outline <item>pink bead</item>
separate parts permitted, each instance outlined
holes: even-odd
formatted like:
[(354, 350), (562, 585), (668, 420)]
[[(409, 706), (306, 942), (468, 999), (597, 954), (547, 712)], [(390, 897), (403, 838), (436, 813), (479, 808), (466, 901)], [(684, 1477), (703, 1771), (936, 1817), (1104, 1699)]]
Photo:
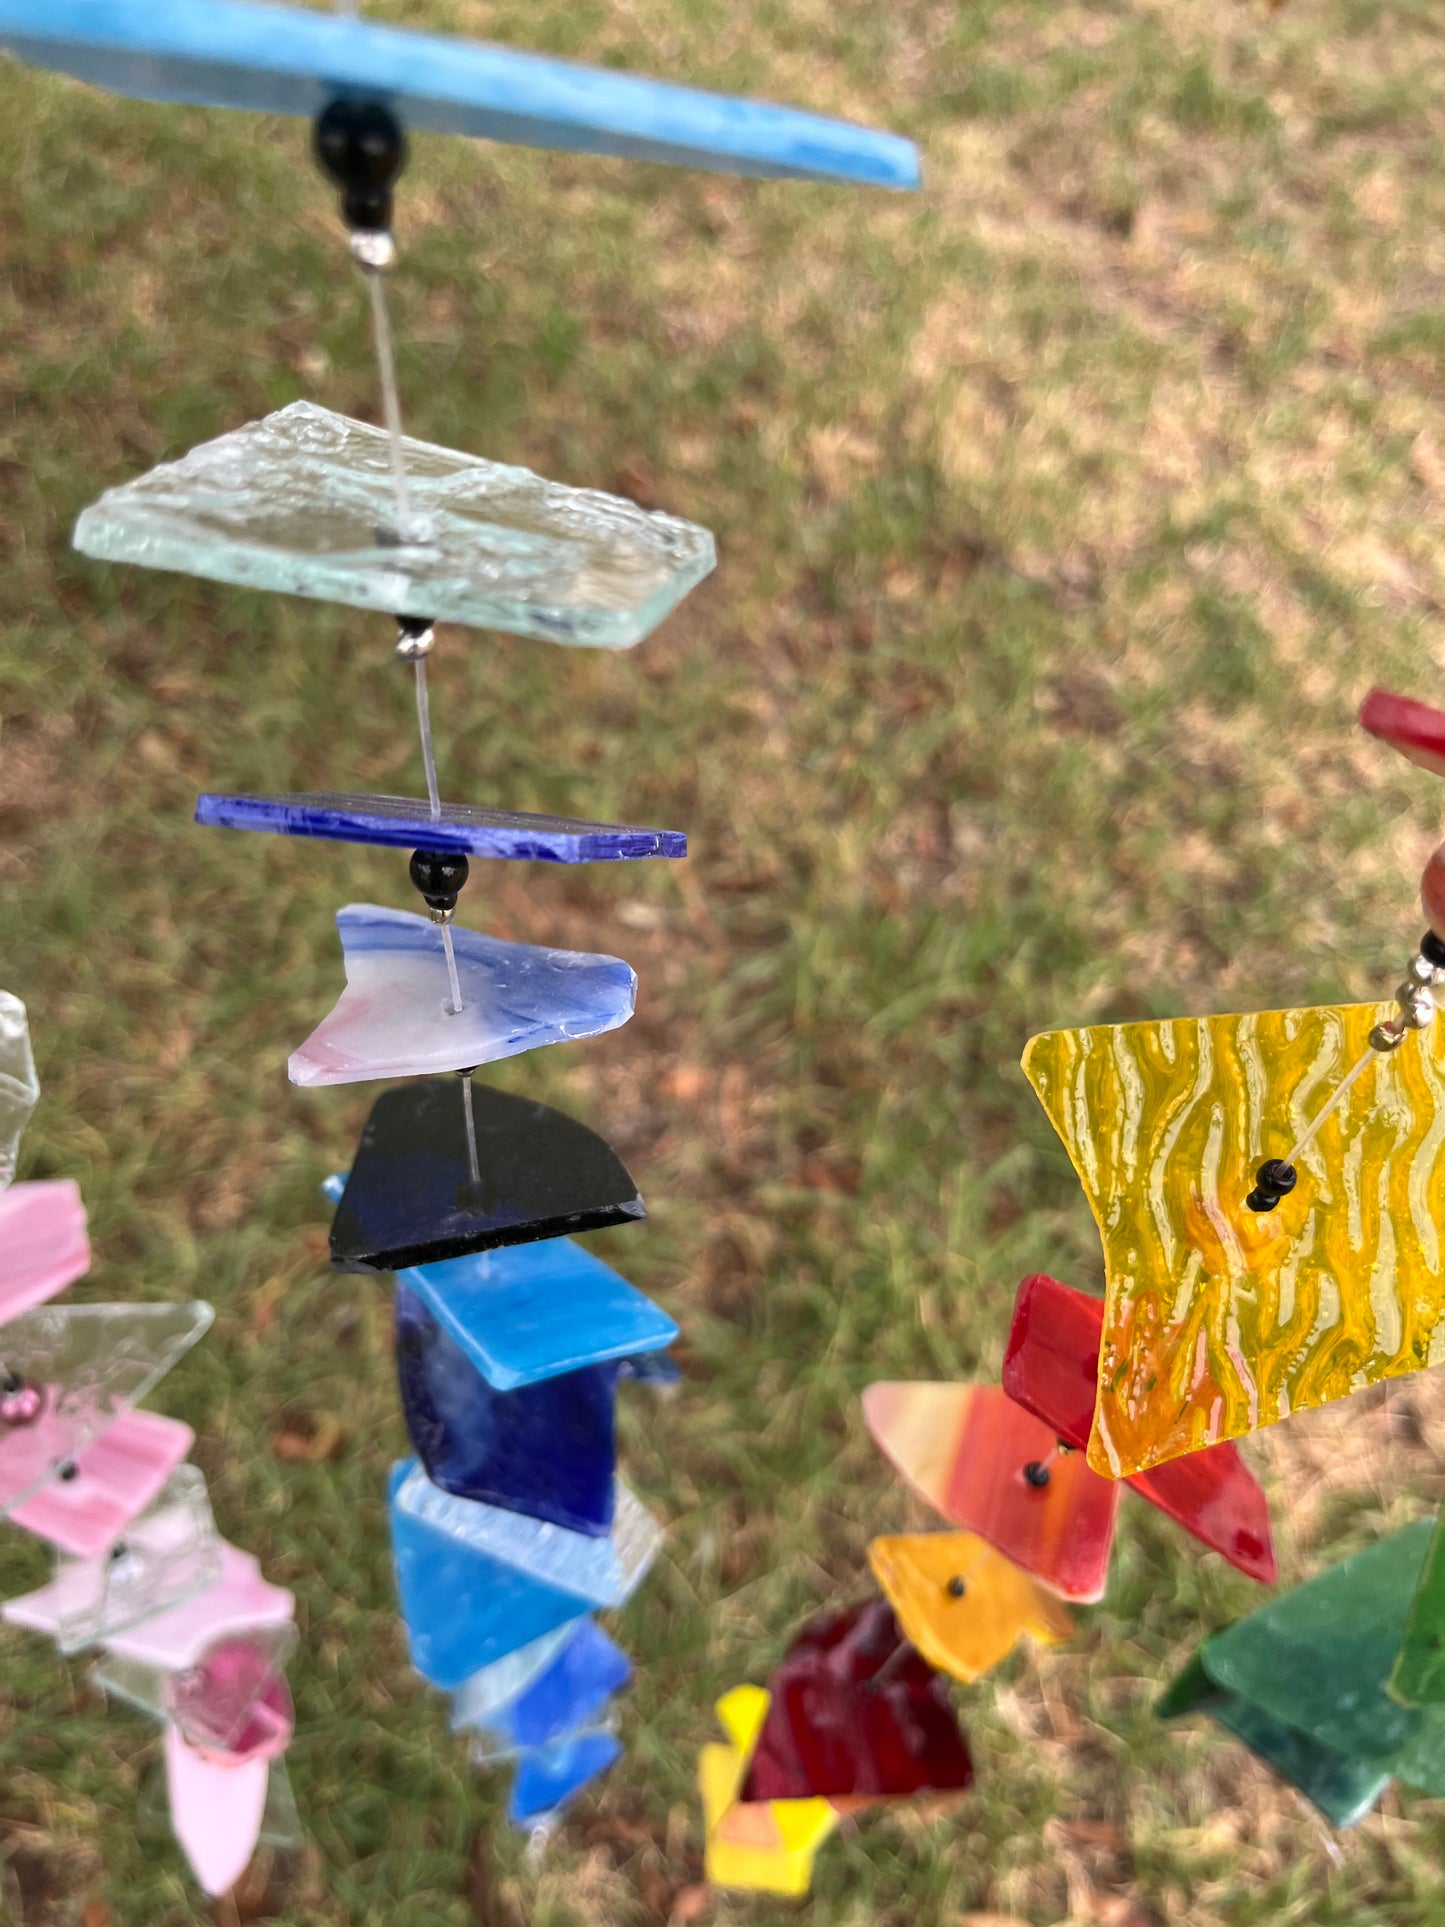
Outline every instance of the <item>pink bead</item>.
[(1437, 775), (1445, 775), (1445, 714), (1422, 703), (1379, 689), (1371, 691), (1361, 709), (1359, 719), (1365, 730), (1389, 744), (1417, 765)]
[(0, 1394), (0, 1425), (13, 1428), (28, 1426), (36, 1422), (44, 1411), (45, 1397), (43, 1389), (27, 1382), (20, 1385), (17, 1389)]
[(1436, 849), (1427, 863), (1422, 880), (1421, 899), (1428, 924), (1435, 934), (1445, 940), (1445, 844)]

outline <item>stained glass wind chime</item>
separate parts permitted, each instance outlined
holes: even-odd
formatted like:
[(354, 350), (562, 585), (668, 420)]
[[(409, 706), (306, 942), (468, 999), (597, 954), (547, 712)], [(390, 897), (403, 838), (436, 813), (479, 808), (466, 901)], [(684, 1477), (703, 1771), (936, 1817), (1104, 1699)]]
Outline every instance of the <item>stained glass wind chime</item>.
[[(1277, 1579), (1268, 1503), (1234, 1442), (1280, 1419), (1445, 1360), (1445, 1026), (1433, 1020), (1445, 973), (1445, 844), (1424, 871), (1427, 929), (1393, 1002), (1095, 1027), (1033, 1037), (1023, 1068), (1074, 1165), (1104, 1242), (1105, 1298), (1038, 1274), (1019, 1286), (999, 1385), (877, 1383), (863, 1394), (863, 1418), (883, 1454), (952, 1529), (875, 1539), (868, 1559), (883, 1596), (802, 1628), (766, 1687), (735, 1687), (716, 1707), (728, 1741), (704, 1748), (698, 1765), (713, 1880), (791, 1894), (806, 1892), (816, 1851), (846, 1813), (917, 1794), (958, 1795), (972, 1783), (972, 1763), (940, 1676), (972, 1685), (1026, 1638), (1052, 1645), (1070, 1636), (1069, 1605), (1103, 1597), (1122, 1484), (1261, 1585)], [(1162, 1716), (1207, 1712), (1340, 1828), (1363, 1819), (1392, 1780), (1445, 1795), (1445, 1514), (1398, 1531), (1208, 1638), (1158, 1702)], [(1445, 714), (1377, 690), (1361, 710), (1364, 727), (1437, 775), (1445, 775)]]
[[(395, 1273), (396, 1356), (404, 1415), (416, 1456), (393, 1470), (390, 1512), (399, 1593), (415, 1668), (445, 1693), (478, 1761), (512, 1761), (511, 1817), (544, 1824), (619, 1753), (609, 1708), (630, 1664), (592, 1616), (631, 1595), (659, 1545), (659, 1527), (615, 1473), (614, 1401), (621, 1378), (664, 1379), (675, 1323), (572, 1236), (646, 1215), (635, 1182), (601, 1136), (543, 1104), (473, 1083), (478, 1067), (547, 1044), (595, 1036), (628, 1021), (637, 979), (621, 960), (507, 942), (453, 923), (472, 859), (610, 862), (685, 855), (683, 834), (442, 802), (432, 742), (426, 673), (435, 622), (450, 621), (561, 644), (623, 650), (641, 642), (715, 565), (712, 536), (692, 523), (405, 436), (383, 282), (395, 259), (391, 207), (411, 128), (768, 177), (916, 188), (917, 153), (904, 139), (799, 112), (329, 14), (224, 0), (0, 0), (0, 45), (23, 59), (138, 98), (299, 114), (312, 120), (315, 157), (335, 186), (372, 315), (384, 426), (380, 429), (301, 401), (106, 493), (79, 517), (74, 542), (88, 556), (341, 603), (391, 617), (414, 688), (427, 795), (202, 796), (199, 823), (405, 849), (426, 914), (366, 905), (337, 913), (347, 983), (335, 1008), (289, 1061), (302, 1086), (409, 1077), (376, 1101), (349, 1170), (330, 1181), (332, 1261), (345, 1272)], [(191, 1442), (185, 1428), (124, 1413), (206, 1325), (204, 1307), (29, 1309), (83, 1270), (83, 1216), (71, 1186), (20, 1185), (9, 1196), (0, 1283), (6, 1329), (0, 1504), (59, 1548), (54, 1585), (6, 1609), (11, 1620), (53, 1633), (65, 1651), (99, 1643), (101, 1683), (165, 1718), (175, 1828), (203, 1885), (219, 1893), (234, 1883), (262, 1832), (291, 1715), (280, 1672), (292, 1605), (213, 1534), (198, 1486), (172, 1470)], [(111, 1471), (107, 1450), (131, 1473), (123, 1503), (90, 1502), (85, 1536), (61, 1527)]]

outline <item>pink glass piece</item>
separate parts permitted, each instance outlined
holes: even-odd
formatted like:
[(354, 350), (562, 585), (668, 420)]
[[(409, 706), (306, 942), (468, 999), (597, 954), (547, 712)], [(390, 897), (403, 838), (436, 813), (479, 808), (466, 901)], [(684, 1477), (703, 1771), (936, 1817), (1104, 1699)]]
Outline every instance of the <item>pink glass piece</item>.
[(876, 1383), (866, 1388), (862, 1400), (865, 1419), (877, 1444), (909, 1482), (952, 1523), (983, 1538), (1045, 1586), (1067, 1598), (1090, 1602), (1103, 1597), (1120, 1489), (1088, 1468), (1082, 1453), (1057, 1451), (1055, 1433), (1008, 1397), (1001, 1387), (919, 1383)]
[(220, 1550), (220, 1576), (212, 1586), (190, 1597), (171, 1611), (156, 1616), (106, 1641), (106, 1651), (176, 1673), (196, 1665), (208, 1648), (227, 1635), (289, 1624), (294, 1616), (294, 1594), (265, 1581), (256, 1558), (223, 1541)]
[(194, 1665), (171, 1679), (167, 1711), (190, 1745), (223, 1763), (274, 1758), (286, 1750), (294, 1727), (294, 1706), (282, 1669), (295, 1640), (294, 1626), (290, 1623), (228, 1634), (211, 1645)]
[(265, 1757), (223, 1765), (189, 1744), (174, 1726), (165, 1732), (165, 1759), (172, 1828), (202, 1888), (213, 1897), (229, 1892), (243, 1874), (255, 1851), (266, 1807), (270, 1768)]
[(79, 1454), (73, 1479), (53, 1478), (9, 1513), (11, 1522), (79, 1558), (95, 1557), (107, 1550), (134, 1519), (151, 1505), (194, 1444), (194, 1432), (183, 1423), (153, 1412), (134, 1411), (123, 1414)]
[(17, 1184), (0, 1194), (0, 1325), (43, 1303), (80, 1278), (90, 1268), (91, 1252), (87, 1235), (87, 1216), (78, 1186), (73, 1180), (42, 1180)]
[(1413, 700), (1376, 688), (1369, 693), (1359, 713), (1360, 724), (1367, 731), (1389, 744), (1417, 765), (1437, 775), (1445, 775), (1445, 713)]
[[(1103, 1301), (1042, 1274), (1020, 1283), (1001, 1376), (1005, 1392), (1073, 1448), (1086, 1448), (1092, 1424), (1104, 1311)], [(1232, 1442), (1224, 1441), (1128, 1478), (1125, 1483), (1200, 1541), (1260, 1583), (1273, 1584), (1277, 1574), (1267, 1499)]]

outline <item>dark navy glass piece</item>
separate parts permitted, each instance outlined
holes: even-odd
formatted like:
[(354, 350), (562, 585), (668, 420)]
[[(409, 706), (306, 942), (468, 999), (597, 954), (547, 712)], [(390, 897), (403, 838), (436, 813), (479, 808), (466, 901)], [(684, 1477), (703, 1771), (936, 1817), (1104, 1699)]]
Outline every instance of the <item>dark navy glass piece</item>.
[(679, 859), (688, 853), (685, 833), (475, 806), (443, 804), (440, 819), (432, 818), (427, 800), (365, 794), (319, 793), (262, 795), (202, 794), (194, 812), (197, 824), (397, 848), (459, 853), (475, 857), (572, 863), (619, 861), (659, 856)]
[(519, 1749), (545, 1746), (596, 1726), (611, 1700), (632, 1677), (629, 1658), (590, 1616), (577, 1622), (575, 1631), (547, 1668), (499, 1714), (495, 1722), (499, 1735)]
[(614, 1763), (623, 1750), (615, 1735), (605, 1731), (589, 1733), (523, 1754), (519, 1759), (508, 1805), (508, 1818), (517, 1825), (533, 1824), (553, 1813)]
[(330, 1233), (332, 1261), (344, 1270), (393, 1271), (486, 1250), (642, 1219), (647, 1213), (634, 1183), (614, 1151), (592, 1130), (543, 1104), (479, 1085), (472, 1092), (480, 1182), (471, 1179), (462, 1082), (457, 1079), (430, 1079), (388, 1090), (377, 1100), (368, 1119)]
[(455, 1496), (526, 1514), (590, 1536), (605, 1537), (613, 1521), (615, 1461), (614, 1404), (619, 1365), (596, 1365), (511, 1392), (495, 1391), (404, 1282), (396, 1284), (396, 1359), (403, 1413), (411, 1441), (432, 1482)]

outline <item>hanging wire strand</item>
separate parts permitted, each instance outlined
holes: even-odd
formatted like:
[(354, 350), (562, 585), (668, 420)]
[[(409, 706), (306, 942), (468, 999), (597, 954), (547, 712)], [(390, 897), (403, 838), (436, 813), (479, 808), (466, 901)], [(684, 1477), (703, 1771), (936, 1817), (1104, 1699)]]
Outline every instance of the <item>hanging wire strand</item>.
[(1371, 1048), (1365, 1051), (1347, 1073), (1324, 1106), (1281, 1160), (1284, 1164), (1293, 1166), (1304, 1150), (1309, 1146), (1328, 1119), (1343, 1103), (1352, 1088), (1367, 1067), (1381, 1055)]
[(368, 289), (384, 416), (389, 439), (399, 536), (404, 543), (411, 537), (411, 521), (400, 405), (393, 341), (389, 321), (382, 270), (364, 267), (363, 272)]
[(440, 821), (441, 809), (435, 752), (430, 716), (426, 658), (423, 654), (415, 657), (415, 696), (430, 814), (433, 821)]
[(473, 1103), (472, 1070), (464, 1070), (461, 1074), (464, 1098), (463, 1105), (471, 1183), (478, 1184), (481, 1178)]
[(451, 997), (451, 1015), (459, 1015), (463, 1012), (464, 1006), (456, 963), (452, 930), (449, 922), (444, 922), (440, 925), (449, 978)]

